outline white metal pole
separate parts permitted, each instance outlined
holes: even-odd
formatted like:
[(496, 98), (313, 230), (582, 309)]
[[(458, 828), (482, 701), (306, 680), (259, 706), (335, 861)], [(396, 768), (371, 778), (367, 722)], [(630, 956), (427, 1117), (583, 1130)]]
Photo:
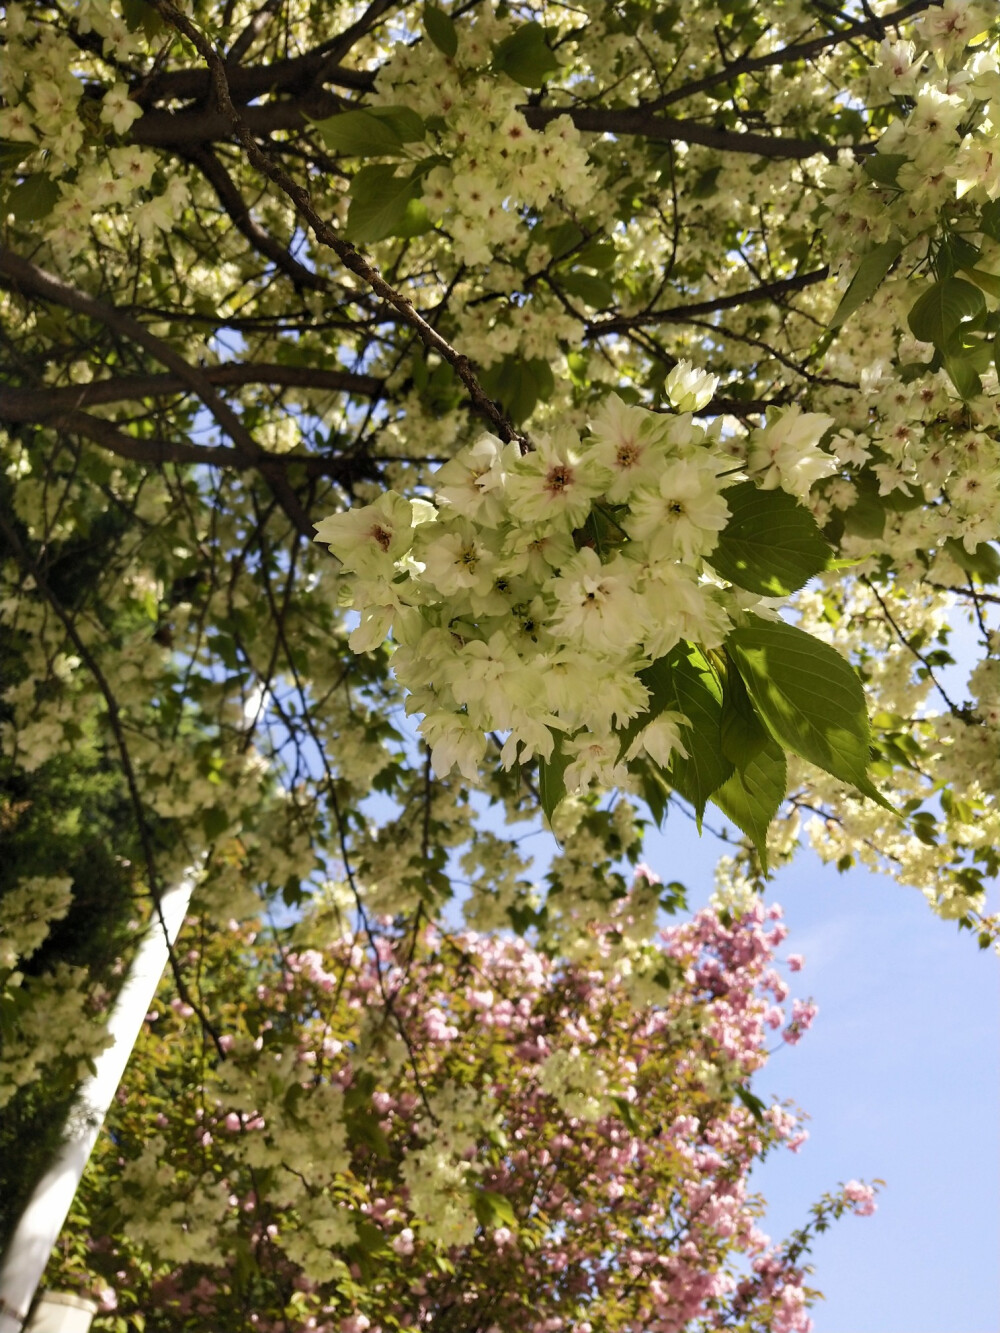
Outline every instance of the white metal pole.
[(0, 1333), (21, 1333), (50, 1255), (64, 1223), (90, 1155), (168, 961), (169, 948), (173, 945), (187, 912), (197, 873), (193, 870), (163, 893), (160, 902), (162, 921), (155, 915), (130, 967), (129, 974), (115, 1002), (107, 1027), (113, 1042), (95, 1058), (96, 1072), (82, 1083), (54, 1161), (37, 1184), (19, 1220), (0, 1264)]

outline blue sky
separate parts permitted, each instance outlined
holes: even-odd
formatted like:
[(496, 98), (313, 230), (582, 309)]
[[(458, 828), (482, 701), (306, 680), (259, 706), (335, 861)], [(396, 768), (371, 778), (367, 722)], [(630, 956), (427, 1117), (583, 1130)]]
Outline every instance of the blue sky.
[[(978, 950), (974, 937), (933, 916), (919, 892), (862, 870), (840, 874), (804, 848), (797, 861), (777, 875), (768, 896), (783, 905), (790, 933), (782, 952), (801, 952), (806, 960), (791, 993), (812, 996), (820, 1007), (814, 1026), (796, 1047), (778, 1051), (758, 1079), (758, 1091), (793, 1098), (809, 1116), (810, 1139), (797, 1155), (784, 1152), (766, 1161), (752, 1179), (769, 1203), (764, 1229), (777, 1240), (807, 1220), (809, 1205), (824, 1192), (853, 1177), (886, 1180), (874, 1217), (845, 1217), (816, 1241), (812, 1283), (827, 1295), (814, 1313), (815, 1333), (995, 1333), (1000, 1326), (996, 1255), (1000, 1252), (1000, 1141), (996, 1128), (1000, 1094), (1000, 1023), (996, 957)], [(690, 821), (675, 816), (646, 842), (649, 865), (685, 881), (695, 910), (708, 899), (719, 842), (707, 835), (700, 842)]]

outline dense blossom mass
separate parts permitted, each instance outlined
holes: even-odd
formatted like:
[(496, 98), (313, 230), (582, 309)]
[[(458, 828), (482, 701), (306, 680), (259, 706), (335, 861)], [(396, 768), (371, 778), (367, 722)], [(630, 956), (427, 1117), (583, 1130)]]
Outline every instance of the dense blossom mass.
[[(783, 1246), (766, 1239), (747, 1173), (773, 1146), (802, 1143), (798, 1113), (760, 1086), (769, 1045), (794, 1048), (816, 1012), (774, 970), (784, 928), (765, 896), (769, 871), (811, 846), (842, 870), (861, 862), (923, 892), (934, 911), (987, 946), (999, 935), (987, 890), (1000, 868), (1000, 575), (996, 495), (1000, 480), (1000, 30), (994, 5), (932, 0), (833, 9), (799, 0), (441, 5), (172, 0), (23, 0), (0, 17), (0, 680), (0, 1106), (0, 1244), (49, 1160), (130, 962), (168, 887), (195, 872), (190, 917), (46, 1281), (99, 1294), (106, 1333), (214, 1327), (354, 1333), (810, 1328), (809, 1242), (835, 1214), (873, 1210), (871, 1187), (850, 1180)], [(640, 869), (644, 828), (687, 815), (731, 829), (710, 908), (681, 923), (686, 888)]]

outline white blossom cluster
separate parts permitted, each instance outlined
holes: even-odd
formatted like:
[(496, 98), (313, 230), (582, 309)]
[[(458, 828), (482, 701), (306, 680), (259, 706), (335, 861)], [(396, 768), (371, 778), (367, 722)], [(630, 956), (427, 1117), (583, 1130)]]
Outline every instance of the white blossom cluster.
[[(456, 766), (473, 782), (490, 733), (505, 733), (501, 762), (551, 757), (561, 734), (568, 791), (627, 782), (624, 762), (645, 752), (661, 767), (685, 751), (680, 729), (690, 724), (684, 714), (666, 709), (645, 727), (624, 755), (617, 733), (646, 709), (649, 693), (638, 674), (684, 640), (713, 650), (758, 598), (723, 585), (707, 566), (731, 514), (724, 493), (745, 470), (723, 443), (720, 426), (702, 427), (693, 418), (715, 393), (715, 378), (680, 362), (666, 383), (676, 415), (657, 414), (610, 396), (596, 413), (586, 442), (567, 426), (539, 436), (530, 453), (485, 434), (436, 473), (436, 504), (387, 492), (368, 506), (321, 520), (316, 534), (343, 562), (345, 600), (362, 614), (349, 642), (356, 653), (376, 648), (393, 632), (393, 672), (409, 693), (408, 709), (424, 714), (420, 727), (442, 776)], [(837, 466), (817, 445), (832, 419), (796, 411), (775, 415), (748, 439), (747, 470), (765, 490), (777, 486), (799, 495)]]

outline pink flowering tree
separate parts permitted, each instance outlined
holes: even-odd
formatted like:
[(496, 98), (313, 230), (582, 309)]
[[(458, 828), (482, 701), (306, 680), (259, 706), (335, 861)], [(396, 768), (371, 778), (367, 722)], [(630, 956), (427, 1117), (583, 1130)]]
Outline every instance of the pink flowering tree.
[[(785, 934), (780, 908), (757, 905), (737, 920), (706, 911), (641, 943), (628, 941), (651, 881), (641, 875), (611, 922), (590, 932), (588, 955), (572, 963), (552, 958), (520, 939), (382, 928), (372, 938), (340, 932), (330, 915), (306, 917), (276, 951), (273, 937), (235, 926), (205, 946), (199, 962), (224, 1031), (221, 1056), (204, 1051), (191, 1010), (180, 1001), (153, 1012), (95, 1173), (77, 1209), (90, 1224), (53, 1272), (100, 1297), (110, 1327), (142, 1313), (147, 1329), (184, 1329), (246, 1321), (263, 1331), (299, 1327), (335, 1331), (515, 1328), (534, 1333), (607, 1327), (654, 1330), (766, 1326), (783, 1333), (809, 1329), (805, 1235), (778, 1247), (761, 1230), (762, 1201), (750, 1190), (749, 1171), (773, 1149), (797, 1149), (806, 1136), (796, 1112), (753, 1091), (774, 1040), (794, 1043), (810, 1024), (814, 1008), (790, 997), (775, 953)], [(872, 1188), (853, 1182), (819, 1206), (812, 1227), (843, 1211), (871, 1212)]]

